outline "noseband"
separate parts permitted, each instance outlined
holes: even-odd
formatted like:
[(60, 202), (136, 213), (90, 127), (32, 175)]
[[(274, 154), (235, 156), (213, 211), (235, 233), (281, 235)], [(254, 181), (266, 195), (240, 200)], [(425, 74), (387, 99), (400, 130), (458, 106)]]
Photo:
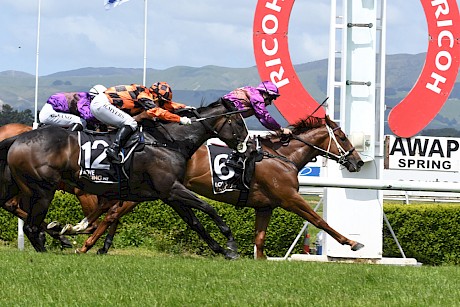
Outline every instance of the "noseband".
[[(334, 132), (335, 131), (340, 129), (340, 127), (332, 128), (326, 124), (326, 128), (328, 132), (329, 136), (329, 142), (328, 146), (326, 150), (318, 146), (307, 141), (302, 140), (298, 136), (292, 135), (292, 138), (301, 142), (321, 152), (321, 156), (335, 160), (338, 164), (344, 165), (347, 163), (346, 158), (356, 149), (353, 147), (347, 151), (344, 150), (342, 146), (338, 142)], [(330, 152), (332, 141), (334, 141), (339, 153), (339, 155)]]

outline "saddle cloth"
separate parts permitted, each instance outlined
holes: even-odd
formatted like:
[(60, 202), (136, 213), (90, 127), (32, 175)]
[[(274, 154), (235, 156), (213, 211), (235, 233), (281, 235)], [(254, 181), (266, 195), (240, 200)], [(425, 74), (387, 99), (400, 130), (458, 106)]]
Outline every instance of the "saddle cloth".
[(245, 184), (243, 179), (244, 175), (244, 170), (234, 169), (231, 167), (226, 165), (225, 162), (232, 151), (230, 148), (224, 146), (209, 144), (211, 145), (206, 145), (208, 152), (211, 173), (212, 177), (213, 193), (218, 194), (223, 193), (229, 191), (238, 191), (247, 190), (249, 187)]
[(78, 133), (78, 139), (80, 147), (79, 161), (80, 169), (79, 176), (96, 183), (106, 183), (108, 184), (117, 183), (122, 179), (129, 179), (129, 173), (128, 169), (131, 164), (132, 156), (139, 144), (139, 134), (135, 133), (127, 142), (127, 147), (123, 148), (125, 160), (121, 166), (121, 170), (124, 178), (120, 178), (120, 165), (115, 165), (111, 163), (107, 157), (105, 150), (112, 142), (112, 138), (114, 138), (114, 134), (106, 133), (88, 133), (80, 131)]

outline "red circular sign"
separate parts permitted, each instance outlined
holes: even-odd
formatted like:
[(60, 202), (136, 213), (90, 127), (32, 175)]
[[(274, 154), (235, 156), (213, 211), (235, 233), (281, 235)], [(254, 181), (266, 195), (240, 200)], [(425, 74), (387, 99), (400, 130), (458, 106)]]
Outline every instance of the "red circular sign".
[(408, 138), (413, 136), (419, 132), (429, 124), (432, 119), (437, 115), (448, 98), (452, 90), (455, 83), (459, 68), (460, 46), (460, 20), (458, 8), (456, 0), (437, 0), (435, 1), (422, 1), (422, 3), (428, 24), (429, 44), (425, 64), (419, 77), (415, 85), (405, 98), (391, 110), (388, 120), (389, 126), (395, 135)]
[[(391, 129), (399, 137), (410, 137), (421, 131), (438, 113), (447, 99), (454, 85), (458, 73), (460, 53), (460, 18), (456, 0), (435, 0), (433, 1), (421, 1), (426, 15), (430, 40), (425, 65), (417, 82), (413, 88), (401, 102), (391, 110), (388, 121)], [(253, 40), (255, 57), (259, 73), (262, 79), (271, 81), (278, 85), (282, 96), (274, 104), (290, 124), (311, 114), (319, 105), (304, 88), (296, 74), (290, 59), (287, 36), (290, 15), (295, 0), (259, 0), (256, 7), (253, 27), (254, 31)], [(324, 115), (324, 111), (321, 107), (314, 115), (319, 116)]]
[(253, 28), (254, 32), (253, 39), (254, 49), (257, 67), (260, 75), (263, 80), (270, 80), (278, 86), (281, 94), (280, 98), (275, 101), (275, 105), (288, 122), (291, 124), (310, 115), (321, 117), (325, 115), (324, 108), (317, 109), (319, 105), (304, 88), (299, 79), (293, 67), (288, 48), (288, 29), (290, 14), (295, 0), (285, 0), (283, 1), (273, 0), (271, 1), (258, 1), (255, 14)]

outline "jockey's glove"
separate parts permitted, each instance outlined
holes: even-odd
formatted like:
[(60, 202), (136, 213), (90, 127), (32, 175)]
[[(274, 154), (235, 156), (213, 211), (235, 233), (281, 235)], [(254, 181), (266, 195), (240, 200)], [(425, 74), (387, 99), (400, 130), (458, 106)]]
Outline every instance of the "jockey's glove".
[(280, 128), (279, 132), (281, 133), (279, 134), (287, 135), (291, 135), (292, 133), (292, 131), (288, 128)]
[(180, 124), (185, 125), (191, 125), (192, 123), (191, 119), (187, 117), (180, 117)]

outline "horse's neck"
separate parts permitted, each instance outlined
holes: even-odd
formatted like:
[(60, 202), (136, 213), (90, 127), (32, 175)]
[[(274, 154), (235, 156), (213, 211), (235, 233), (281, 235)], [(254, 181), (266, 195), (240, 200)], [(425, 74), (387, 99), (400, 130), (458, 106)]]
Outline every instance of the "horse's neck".
[(207, 131), (202, 124), (198, 123), (194, 123), (191, 125), (180, 125), (176, 123), (164, 123), (155, 127), (151, 127), (147, 128), (148, 135), (145, 136), (148, 141), (152, 141), (158, 133), (162, 134), (166, 140), (168, 140), (173, 143), (181, 143), (182, 147), (187, 149), (187, 154), (191, 157), (196, 150), (205, 142), (209, 139), (214, 136), (210, 131)]
[[(285, 146), (281, 146), (276, 152), (284, 156), (294, 163), (300, 171), (306, 164), (310, 162), (319, 155), (319, 151), (312, 147), (302, 142), (293, 139)], [(299, 138), (319, 147), (323, 144), (327, 136), (325, 129), (317, 128), (318, 129), (313, 129), (299, 136)]]

